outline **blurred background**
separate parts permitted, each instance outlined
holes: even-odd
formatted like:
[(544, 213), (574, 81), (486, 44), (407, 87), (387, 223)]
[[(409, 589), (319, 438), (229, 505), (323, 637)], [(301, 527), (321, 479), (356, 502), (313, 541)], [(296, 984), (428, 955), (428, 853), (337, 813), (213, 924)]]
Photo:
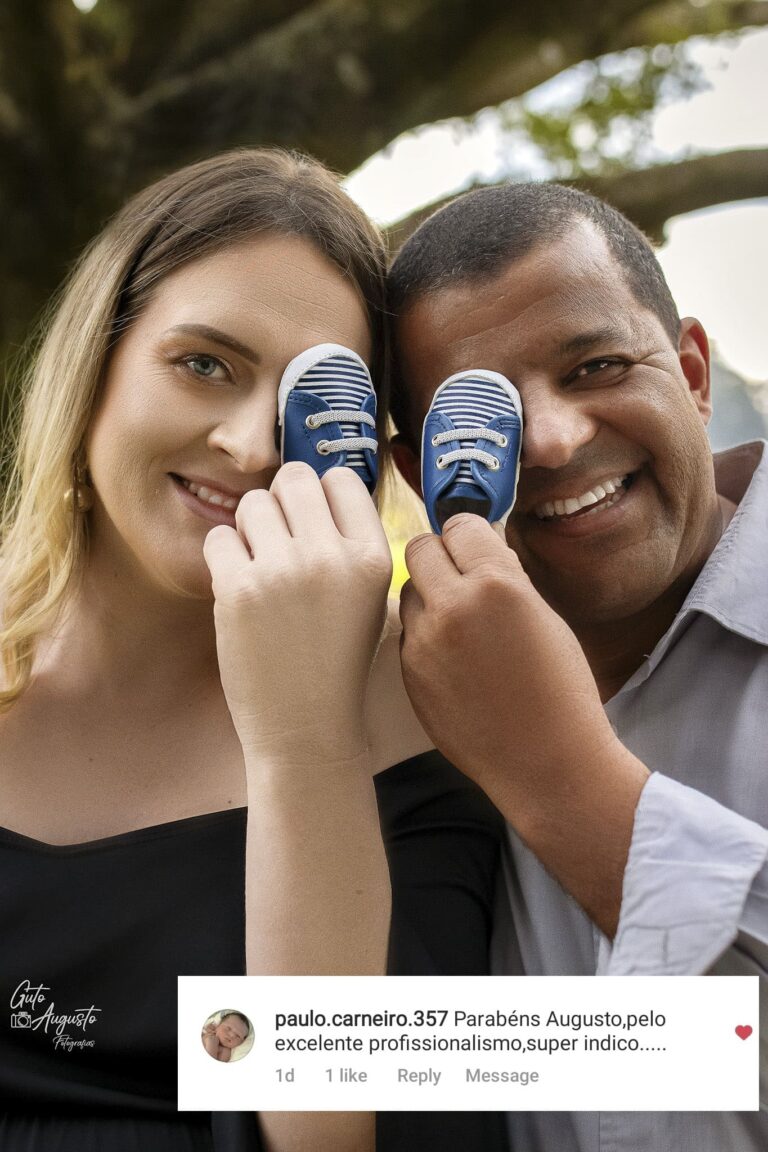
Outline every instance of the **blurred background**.
[[(768, 427), (768, 344), (765, 338), (765, 288), (768, 248), (768, 0), (498, 0), (167, 0), (4, 0), (0, 9), (0, 205), (4, 223), (0, 248), (0, 413), (6, 422), (36, 319), (82, 247), (128, 195), (171, 169), (235, 145), (277, 144), (309, 151), (343, 174), (348, 192), (385, 228), (393, 251), (431, 209), (463, 189), (507, 179), (558, 179), (591, 190), (619, 207), (653, 239), (681, 313), (697, 315), (709, 333), (715, 349), (715, 412), (710, 435), (715, 449), (765, 434)], [(403, 541), (419, 526), (418, 507), (399, 488), (388, 495), (386, 519), (401, 582)]]

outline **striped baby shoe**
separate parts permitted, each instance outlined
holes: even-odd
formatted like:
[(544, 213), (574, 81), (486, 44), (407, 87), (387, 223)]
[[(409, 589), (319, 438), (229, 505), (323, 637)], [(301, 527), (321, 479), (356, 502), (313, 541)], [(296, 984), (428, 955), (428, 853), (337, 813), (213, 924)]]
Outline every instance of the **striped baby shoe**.
[(281, 461), (301, 460), (309, 464), (320, 476), (333, 467), (346, 466), (355, 470), (372, 493), (377, 481), (376, 399), (368, 367), (356, 353), (340, 345), (327, 343), (315, 346), (295, 357), (284, 371), (278, 390), (278, 420), (281, 430)]
[(422, 490), (431, 527), (438, 535), (448, 517), (464, 510), (478, 514), (491, 522), (504, 520), (514, 504), (520, 464), (523, 424), (522, 402), (516, 387), (501, 374), (483, 369), (459, 372), (442, 383), (435, 393), (424, 423), (422, 442)]

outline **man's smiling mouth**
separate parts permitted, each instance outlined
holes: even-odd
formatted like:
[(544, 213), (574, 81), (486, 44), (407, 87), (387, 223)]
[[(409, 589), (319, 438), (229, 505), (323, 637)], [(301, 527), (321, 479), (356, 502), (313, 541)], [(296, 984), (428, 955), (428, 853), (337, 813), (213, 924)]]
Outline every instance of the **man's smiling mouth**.
[(533, 508), (533, 514), (538, 520), (546, 521), (575, 519), (595, 515), (619, 502), (625, 495), (634, 480), (635, 472), (606, 478), (577, 494), (552, 501), (543, 502)]

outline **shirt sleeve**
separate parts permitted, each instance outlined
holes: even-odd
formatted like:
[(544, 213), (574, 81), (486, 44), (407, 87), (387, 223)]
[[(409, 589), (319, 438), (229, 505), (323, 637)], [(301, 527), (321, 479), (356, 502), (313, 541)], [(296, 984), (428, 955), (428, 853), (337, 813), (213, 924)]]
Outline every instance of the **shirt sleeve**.
[(600, 939), (597, 973), (603, 975), (696, 975), (708, 972), (732, 946), (749, 962), (752, 971), (768, 981), (768, 830), (701, 793), (655, 772), (645, 785), (637, 809), (624, 880), (619, 923), (614, 941)]

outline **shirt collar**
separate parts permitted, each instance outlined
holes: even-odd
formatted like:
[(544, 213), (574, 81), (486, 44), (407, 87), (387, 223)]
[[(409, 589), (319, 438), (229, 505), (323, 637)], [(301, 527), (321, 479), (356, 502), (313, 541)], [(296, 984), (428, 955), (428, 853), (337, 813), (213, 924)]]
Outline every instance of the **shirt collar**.
[(679, 615), (695, 612), (705, 612), (724, 627), (749, 639), (768, 646), (768, 454), (765, 441), (757, 441), (717, 454), (714, 458), (717, 491), (738, 504), (735, 514), (689, 593)]
[(768, 647), (768, 454), (765, 441), (753, 441), (714, 455), (716, 491), (738, 505), (734, 516), (702, 570), (672, 624), (649, 656), (619, 691), (617, 695), (636, 687), (648, 678), (680, 635), (690, 624), (696, 613), (704, 613), (729, 630)]

